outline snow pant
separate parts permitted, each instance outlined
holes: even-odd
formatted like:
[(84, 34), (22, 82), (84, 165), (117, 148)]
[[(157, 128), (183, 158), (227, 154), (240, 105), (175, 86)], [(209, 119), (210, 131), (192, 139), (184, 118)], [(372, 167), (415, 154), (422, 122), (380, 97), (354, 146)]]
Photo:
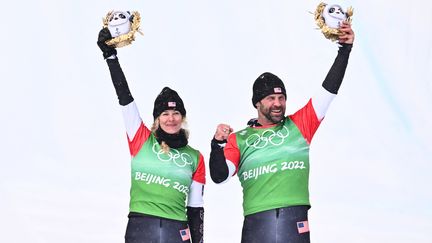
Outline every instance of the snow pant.
[(308, 211), (311, 206), (293, 206), (291, 207), (279, 208), (253, 214), (245, 216), (243, 226), (241, 243), (310, 243), (310, 237), (308, 221)]
[(187, 222), (180, 221), (161, 218), (152, 216), (142, 215), (130, 215), (127, 226), (125, 237), (125, 242), (128, 243), (190, 243), (190, 235), (188, 227)]

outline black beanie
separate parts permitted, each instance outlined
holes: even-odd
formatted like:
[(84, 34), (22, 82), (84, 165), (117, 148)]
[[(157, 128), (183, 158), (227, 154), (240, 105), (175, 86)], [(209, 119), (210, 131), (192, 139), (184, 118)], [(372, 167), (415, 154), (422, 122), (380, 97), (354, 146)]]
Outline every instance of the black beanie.
[(256, 108), (256, 103), (260, 101), (267, 96), (273, 94), (282, 94), (286, 97), (286, 91), (283, 83), (281, 79), (272, 73), (266, 72), (262, 74), (255, 80), (255, 81), (253, 85), (253, 93), (252, 102), (254, 107)]
[(155, 120), (163, 111), (171, 109), (171, 110), (175, 110), (179, 111), (182, 115), (182, 116), (186, 116), (186, 111), (182, 100), (176, 91), (173, 90), (168, 87), (164, 87), (157, 97), (156, 98), (154, 103), (153, 116)]

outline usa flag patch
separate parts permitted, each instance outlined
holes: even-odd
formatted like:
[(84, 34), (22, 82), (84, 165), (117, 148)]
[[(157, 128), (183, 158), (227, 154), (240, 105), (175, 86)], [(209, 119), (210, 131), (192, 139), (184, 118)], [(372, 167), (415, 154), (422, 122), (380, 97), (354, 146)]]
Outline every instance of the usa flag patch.
[(190, 239), (190, 233), (189, 228), (185, 228), (187, 229), (180, 230), (180, 235), (182, 239), (182, 241), (186, 241)]
[(168, 102), (168, 107), (176, 107), (176, 102)]
[(274, 93), (282, 93), (282, 89), (279, 87), (275, 87), (274, 89)]
[(297, 222), (297, 227), (299, 234), (305, 233), (309, 232), (309, 228), (308, 221), (299, 221), (301, 222)]

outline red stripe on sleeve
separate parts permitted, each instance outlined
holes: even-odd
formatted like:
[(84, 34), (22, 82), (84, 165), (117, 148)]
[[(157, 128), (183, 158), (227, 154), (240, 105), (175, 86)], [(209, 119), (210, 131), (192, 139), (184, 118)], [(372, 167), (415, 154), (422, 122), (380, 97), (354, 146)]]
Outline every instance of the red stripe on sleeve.
[(142, 146), (149, 137), (151, 133), (151, 132), (141, 121), (141, 124), (136, 133), (134, 137), (131, 141), (128, 135), (128, 141), (129, 145), (130, 153), (133, 157), (138, 153)]
[(205, 176), (205, 166), (204, 159), (201, 153), (199, 155), (199, 160), (197, 168), (192, 177), (193, 180), (202, 184), (205, 184), (206, 181)]
[(226, 145), (224, 149), (224, 153), (226, 160), (233, 162), (236, 168), (236, 172), (237, 172), (239, 163), (240, 161), (240, 152), (237, 144), (236, 137), (235, 133), (233, 133), (229, 135)]
[(310, 144), (312, 139), (320, 124), (320, 122), (318, 119), (312, 104), (312, 100), (310, 99), (308, 103), (302, 108), (298, 111), (292, 115), (288, 116), (296, 125), (308, 143)]

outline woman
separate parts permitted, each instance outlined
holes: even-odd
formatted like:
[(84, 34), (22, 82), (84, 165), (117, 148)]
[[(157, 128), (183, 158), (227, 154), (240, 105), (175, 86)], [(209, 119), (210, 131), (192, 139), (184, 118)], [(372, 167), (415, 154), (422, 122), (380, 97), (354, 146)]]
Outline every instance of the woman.
[(168, 243), (183, 242), (203, 242), (203, 189), (205, 182), (205, 167), (202, 154), (188, 145), (188, 132), (183, 127), (186, 117), (186, 111), (182, 100), (177, 92), (167, 87), (163, 88), (155, 100), (153, 111), (154, 122), (150, 130), (142, 121), (117, 57), (117, 52), (115, 48), (107, 45), (106, 41), (112, 39), (110, 32), (106, 27), (99, 31), (98, 44), (108, 65), (113, 83), (122, 109), (132, 161), (131, 166), (131, 181), (129, 218), (125, 237), (126, 243), (139, 242), (164, 242)]

